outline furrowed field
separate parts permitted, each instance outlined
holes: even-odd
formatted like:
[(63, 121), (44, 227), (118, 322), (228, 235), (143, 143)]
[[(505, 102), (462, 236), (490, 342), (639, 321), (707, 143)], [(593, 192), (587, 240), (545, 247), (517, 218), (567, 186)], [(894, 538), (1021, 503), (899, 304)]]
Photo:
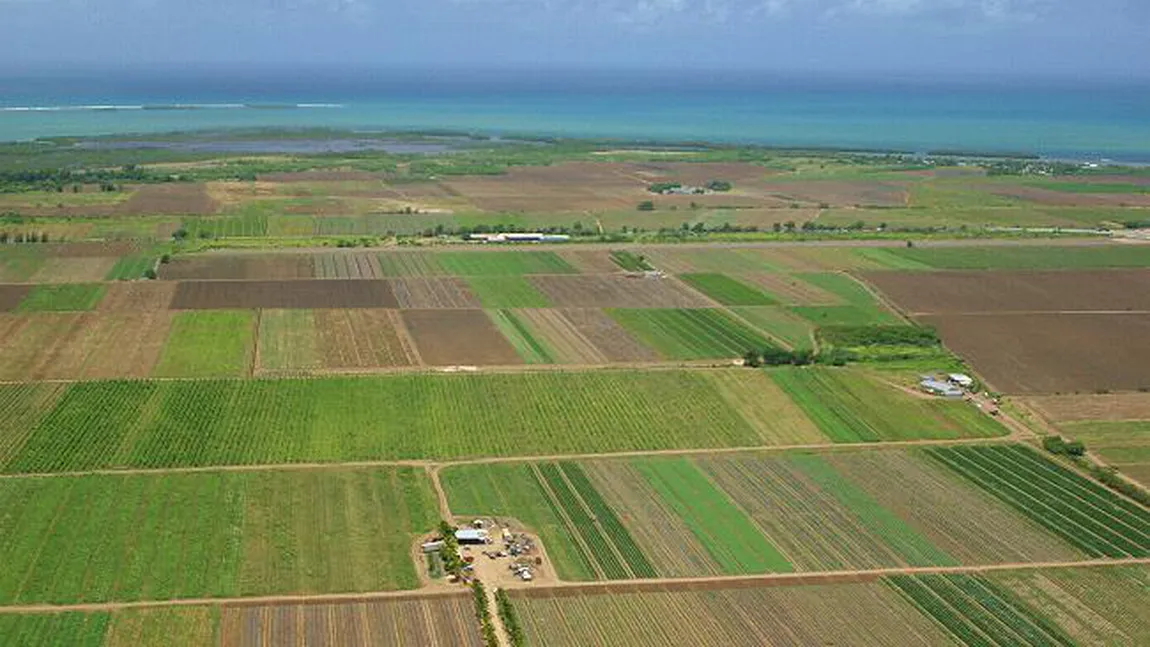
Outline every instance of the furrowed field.
[(363, 591), (416, 587), (418, 581), (408, 552), (415, 534), (433, 528), (437, 518), (434, 496), (425, 474), (409, 467), (366, 470), (339, 469), (292, 472), (213, 473), (69, 477), (0, 480), (0, 497), (6, 516), (0, 526), (0, 554), (5, 567), (0, 574), (0, 600), (10, 604), (88, 602), (320, 592)]
[[(745, 447), (813, 442), (977, 437), (1003, 434), (1003, 429), (962, 402), (919, 401), (853, 371), (819, 369), (772, 371), (730, 369), (709, 371), (687, 370), (468, 375), (407, 375), (314, 379), (85, 382), (43, 390), (43, 396), (25, 397), (27, 386), (0, 385), (0, 427), (9, 430), (0, 448), (0, 469), (9, 472), (52, 472), (124, 467), (164, 467), (414, 458), (452, 458), (719, 447)], [(820, 381), (830, 379), (844, 389), (861, 389), (874, 403), (855, 420), (817, 400)]]
[[(455, 514), (512, 516), (540, 534), (561, 578), (572, 579), (612, 579), (730, 575), (1050, 561), (1075, 561), (1090, 554), (1018, 509), (969, 483), (919, 450), (852, 451), (771, 454), (739, 453), (674, 457), (646, 457), (558, 463), (450, 466), (440, 474)], [(1084, 506), (1077, 511), (1111, 533), (1125, 530), (1126, 523)]]

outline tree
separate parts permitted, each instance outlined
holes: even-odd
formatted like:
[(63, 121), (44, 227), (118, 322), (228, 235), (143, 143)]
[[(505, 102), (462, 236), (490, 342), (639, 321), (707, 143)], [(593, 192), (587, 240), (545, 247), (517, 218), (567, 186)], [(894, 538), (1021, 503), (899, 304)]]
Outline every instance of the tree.
[(753, 350), (748, 350), (743, 356), (743, 366), (754, 368), (760, 367), (762, 363), (760, 357), (759, 353)]
[(156, 270), (152, 268), (148, 268), (144, 273), (144, 278), (151, 280), (156, 280), (157, 276)]
[(655, 204), (651, 201), (647, 201), (643, 201), (638, 204), (637, 209), (640, 211), (655, 211)]

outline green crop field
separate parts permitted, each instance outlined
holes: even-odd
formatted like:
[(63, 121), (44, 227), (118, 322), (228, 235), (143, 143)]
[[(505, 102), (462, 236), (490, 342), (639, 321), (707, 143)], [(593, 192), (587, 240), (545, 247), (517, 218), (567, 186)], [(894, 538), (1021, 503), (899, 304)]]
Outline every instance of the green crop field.
[(730, 314), (716, 309), (613, 309), (607, 311), (610, 316), (638, 339), (669, 359), (704, 359), (708, 358), (739, 357), (749, 350), (762, 349), (772, 346), (767, 338)]
[(1084, 443), (1089, 450), (1123, 473), (1146, 486), (1150, 486), (1150, 420), (1124, 420), (1122, 421), (1097, 421), (1066, 423), (1061, 424), (1060, 428), (1071, 437)]
[(873, 325), (899, 323), (900, 319), (877, 301), (876, 297), (872, 294), (860, 283), (846, 274), (838, 273), (804, 273), (794, 275), (799, 279), (838, 297), (846, 305), (804, 306), (791, 306), (791, 310), (800, 316), (820, 326), (841, 325)]
[(1150, 557), (1150, 511), (1104, 487), (1050, 461), (1030, 449), (1018, 446), (996, 447), (950, 447), (925, 450), (934, 458), (1068, 542), (1094, 557)]
[(791, 564), (769, 541), (745, 513), (735, 505), (725, 493), (718, 489), (686, 458), (665, 459), (654, 458), (638, 460), (632, 462), (650, 485), (678, 516), (681, 523), (689, 528), (725, 574), (784, 572), (792, 570)]
[(56, 312), (71, 311), (86, 311), (94, 309), (105, 293), (105, 286), (98, 284), (61, 284), (59, 285), (35, 285), (17, 307), (17, 312), (29, 312), (52, 311)]
[(857, 252), (895, 269), (981, 270), (1072, 269), (1137, 268), (1150, 267), (1150, 247), (1134, 245), (1030, 246), (1011, 246), (979, 247), (926, 247), (861, 250)]
[(419, 584), (409, 550), (415, 534), (430, 530), (436, 524), (437, 508), (428, 478), (416, 467), (263, 472), (0, 479), (0, 500), (6, 513), (20, 523), (0, 525), (0, 562), (0, 601), (11, 603), (67, 603), (318, 592), (356, 591), (413, 588)]
[(509, 310), (489, 310), (488, 313), (498, 329), (508, 340), (525, 363), (532, 364), (546, 364), (555, 363), (555, 358), (550, 349), (533, 335), (530, 330), (514, 312)]
[(441, 255), (430, 252), (398, 252), (394, 253), (383, 253), (378, 255), (383, 276), (392, 277), (405, 277), (436, 276), (445, 274), (446, 270), (440, 262)]
[(531, 374), (452, 375), (421, 374), (324, 379), (91, 382), (73, 384), (48, 411), (29, 412), (17, 402), (0, 413), (0, 429), (11, 429), (17, 438), (0, 457), (0, 468), (10, 472), (44, 472), (120, 467), (150, 467), (415, 458), (440, 458), (624, 451), (675, 448), (753, 446), (774, 442), (767, 432), (743, 418), (705, 374), (682, 371), (554, 372)]
[(1150, 186), (1139, 184), (1116, 182), (1088, 182), (1048, 181), (1028, 183), (1029, 185), (1038, 188), (1069, 193), (1096, 194), (1143, 194), (1150, 193)]
[(545, 308), (552, 305), (546, 296), (523, 276), (470, 276), (465, 279), (468, 286), (484, 308), (494, 309), (509, 308)]
[(36, 614), (0, 614), (0, 636), (7, 647), (53, 647), (57, 646), (78, 647), (101, 647), (105, 645), (105, 637), (109, 626), (110, 614), (100, 612), (86, 613), (80, 612), (66, 612), (53, 614), (44, 613)]
[(992, 645), (1026, 645), (1036, 647), (1051, 645), (1071, 647), (1075, 644), (1065, 632), (1051, 621), (984, 578), (970, 575), (949, 575), (893, 576), (886, 581), (902, 594), (924, 613), (944, 627), (960, 644), (969, 646)]
[(860, 373), (821, 368), (785, 368), (768, 371), (776, 382), (834, 442), (870, 442), (883, 440), (948, 439), (1005, 435), (1006, 431), (1002, 426), (969, 404), (961, 401), (915, 399)]
[(145, 273), (154, 267), (157, 259), (154, 257), (146, 255), (132, 255), (130, 256), (121, 257), (105, 276), (105, 280), (136, 280), (145, 278)]
[(792, 313), (786, 308), (773, 306), (732, 307), (733, 312), (750, 324), (774, 338), (784, 343), (794, 350), (813, 349), (812, 328), (810, 322)]
[(501, 251), (497, 252), (440, 252), (438, 261), (448, 274), (462, 276), (508, 276), (530, 274), (566, 274), (577, 273), (576, 269), (555, 253), (534, 251)]
[(103, 647), (168, 647), (172, 645), (202, 645), (217, 644), (220, 638), (218, 631), (220, 609), (206, 607), (164, 607), (120, 610), (113, 612)]
[(317, 369), (322, 366), (321, 351), (316, 335), (316, 320), (314, 311), (301, 309), (273, 310), (261, 310), (259, 317), (259, 368), (275, 371), (284, 371)]
[(220, 311), (185, 311), (175, 315), (159, 362), (152, 373), (159, 377), (209, 377), (242, 376), (249, 373), (254, 349), (255, 315), (252, 311)]
[(683, 274), (678, 277), (691, 286), (721, 304), (731, 306), (763, 306), (776, 304), (775, 300), (762, 291), (723, 274), (709, 273), (696, 273), (692, 274)]
[(647, 261), (644, 256), (635, 254), (627, 251), (611, 251), (610, 256), (611, 260), (623, 270), (634, 272), (650, 271), (654, 269)]

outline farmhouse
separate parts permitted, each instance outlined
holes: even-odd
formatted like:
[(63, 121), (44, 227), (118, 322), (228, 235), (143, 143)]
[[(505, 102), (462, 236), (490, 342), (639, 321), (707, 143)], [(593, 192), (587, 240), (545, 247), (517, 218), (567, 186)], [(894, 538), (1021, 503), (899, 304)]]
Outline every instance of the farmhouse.
[(948, 382), (940, 381), (932, 377), (924, 377), (919, 383), (921, 388), (928, 393), (939, 396), (949, 398), (961, 398), (964, 394), (963, 390)]

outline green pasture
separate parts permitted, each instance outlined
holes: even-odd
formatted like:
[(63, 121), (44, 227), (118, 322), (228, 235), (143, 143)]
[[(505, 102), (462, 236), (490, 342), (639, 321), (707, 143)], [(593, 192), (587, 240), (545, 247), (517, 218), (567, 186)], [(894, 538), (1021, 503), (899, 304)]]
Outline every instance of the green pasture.
[(152, 373), (159, 377), (211, 377), (242, 376), (249, 373), (254, 350), (255, 312), (243, 310), (180, 311), (173, 318), (171, 330), (164, 346), (159, 362)]
[(724, 274), (712, 273), (691, 273), (678, 276), (686, 283), (722, 305), (733, 306), (766, 306), (776, 304), (775, 300), (763, 291)]
[(721, 310), (715, 309), (611, 309), (606, 312), (624, 328), (638, 339), (667, 358), (685, 360), (696, 359), (740, 357), (749, 350), (766, 348), (772, 345), (767, 338), (740, 320)]
[(17, 312), (49, 312), (82, 311), (93, 310), (103, 297), (106, 289), (102, 284), (64, 284), (52, 285), (42, 284), (33, 287), (17, 307)]

